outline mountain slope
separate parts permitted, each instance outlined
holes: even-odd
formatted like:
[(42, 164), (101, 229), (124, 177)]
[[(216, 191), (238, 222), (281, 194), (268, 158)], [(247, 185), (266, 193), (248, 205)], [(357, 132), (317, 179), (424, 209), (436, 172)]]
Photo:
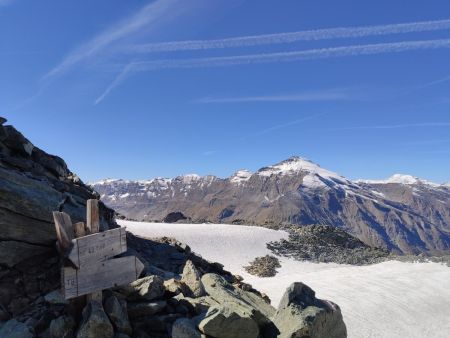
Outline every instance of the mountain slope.
[(386, 181), (351, 181), (304, 158), (293, 157), (274, 165), (262, 168), (254, 173), (241, 170), (225, 180), (211, 176), (202, 177), (195, 175), (180, 176), (173, 179), (165, 179), (159, 178), (147, 181), (104, 180), (92, 185), (105, 203), (126, 216), (138, 220), (161, 220), (170, 212), (179, 211), (193, 220), (230, 223), (267, 224), (275, 223), (312, 224), (320, 224), (336, 226), (342, 228), (370, 245), (384, 247), (397, 252), (439, 254), (450, 251), (450, 188), (421, 180), (415, 181), (409, 178), (399, 177)]

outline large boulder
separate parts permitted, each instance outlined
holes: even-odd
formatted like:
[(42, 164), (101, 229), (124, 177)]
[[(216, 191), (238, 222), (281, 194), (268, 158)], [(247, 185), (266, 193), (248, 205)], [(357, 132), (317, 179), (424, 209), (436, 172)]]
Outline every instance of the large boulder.
[(165, 308), (167, 304), (165, 300), (161, 300), (157, 301), (135, 302), (128, 303), (128, 314), (129, 318), (133, 319), (141, 317), (151, 316), (161, 311)]
[(257, 323), (252, 318), (252, 313), (251, 313), (239, 306), (222, 306), (218, 307), (211, 307), (198, 325), (200, 331), (209, 336), (219, 338), (257, 338), (259, 334), (259, 328)]
[(101, 304), (95, 301), (90, 301), (84, 309), (82, 316), (82, 321), (79, 328), (77, 333), (76, 338), (113, 338), (114, 334), (113, 327)]
[(249, 317), (255, 321), (260, 327), (270, 323), (269, 318), (275, 313), (275, 309), (262, 298), (256, 294), (248, 291), (244, 291), (235, 287), (229, 283), (221, 276), (210, 273), (202, 276), (201, 280), (208, 295), (216, 301), (222, 306), (230, 308), (239, 313), (243, 312), (248, 313)]
[(128, 285), (120, 287), (118, 291), (126, 296), (128, 300), (134, 301), (147, 300), (153, 300), (159, 298), (163, 296), (165, 292), (164, 280), (160, 277), (155, 275), (151, 275), (137, 280)]
[(202, 337), (201, 333), (197, 330), (195, 323), (195, 322), (187, 318), (179, 318), (173, 323), (172, 330), (172, 338), (202, 338)]
[(17, 338), (31, 338), (35, 337), (30, 327), (14, 319), (11, 319), (5, 323), (1, 326), (0, 327), (0, 337)]
[(76, 325), (74, 320), (72, 317), (68, 316), (61, 316), (51, 321), (49, 331), (50, 329), (50, 337), (53, 338), (73, 338), (74, 334), (75, 325)]
[(181, 281), (186, 286), (186, 290), (183, 292), (185, 296), (190, 297), (200, 297), (205, 295), (205, 290), (203, 285), (201, 281), (201, 276), (199, 272), (191, 260), (187, 260), (183, 269)]
[(114, 327), (116, 332), (127, 334), (131, 336), (132, 330), (127, 311), (127, 303), (123, 300), (119, 300), (116, 296), (110, 295), (105, 299), (104, 303), (104, 307), (105, 311), (108, 316)]
[(297, 282), (288, 287), (280, 302), (278, 309), (272, 319), (278, 331), (278, 338), (285, 338), (310, 337), (319, 338), (343, 338), (347, 337), (347, 333), (346, 328), (339, 306), (329, 301), (317, 299), (313, 290), (303, 283)]

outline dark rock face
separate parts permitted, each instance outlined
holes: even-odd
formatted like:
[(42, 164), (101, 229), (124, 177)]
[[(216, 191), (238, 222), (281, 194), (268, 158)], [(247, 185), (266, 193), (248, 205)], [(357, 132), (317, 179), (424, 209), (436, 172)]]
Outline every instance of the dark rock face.
[(116, 180), (105, 180), (92, 185), (105, 203), (129, 218), (145, 221), (161, 220), (171, 212), (181, 212), (194, 222), (213, 222), (218, 223), (268, 225), (292, 224), (305, 225), (317, 224), (334, 226), (343, 229), (372, 247), (382, 247), (397, 253), (441, 255), (450, 252), (450, 188), (446, 185), (433, 185), (419, 181), (413, 184), (373, 183), (351, 181), (302, 158), (294, 157), (269, 167), (263, 168), (254, 173), (240, 171), (225, 180), (212, 176), (201, 177), (193, 175), (177, 177), (173, 179), (156, 179), (143, 182)]
[[(86, 199), (99, 198), (97, 194), (68, 169), (62, 158), (48, 154), (36, 147), (19, 132), (14, 127), (0, 123), (0, 307), (10, 316), (14, 316), (24, 310), (28, 304), (42, 294), (55, 289), (59, 286), (59, 276), (58, 257), (55, 250), (56, 236), (51, 211), (59, 210), (68, 213), (74, 222), (86, 220)], [(114, 224), (114, 211), (101, 204), (101, 226), (105, 229)]]
[(186, 220), (188, 219), (183, 213), (179, 212), (172, 212), (168, 214), (166, 215), (168, 216), (164, 217), (163, 222), (168, 223), (174, 223), (180, 221)]

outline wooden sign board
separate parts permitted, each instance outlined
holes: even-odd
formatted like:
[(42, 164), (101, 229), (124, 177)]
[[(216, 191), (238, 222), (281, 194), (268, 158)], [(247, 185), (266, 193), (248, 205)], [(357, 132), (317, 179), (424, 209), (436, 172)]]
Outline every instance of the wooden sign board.
[(69, 253), (68, 258), (78, 269), (100, 262), (120, 254), (127, 250), (126, 237), (126, 231), (124, 227), (110, 230), (89, 235), (73, 239), (72, 241), (73, 245)]
[(79, 270), (71, 267), (64, 267), (62, 272), (63, 292), (65, 299), (69, 299), (116, 286), (127, 284), (136, 280), (144, 269), (142, 262), (136, 256), (128, 256), (107, 260), (84, 268)]

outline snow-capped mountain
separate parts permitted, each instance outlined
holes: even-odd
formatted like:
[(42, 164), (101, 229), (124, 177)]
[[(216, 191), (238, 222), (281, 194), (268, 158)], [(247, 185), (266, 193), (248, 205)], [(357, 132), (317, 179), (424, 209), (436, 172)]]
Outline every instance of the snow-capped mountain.
[(370, 245), (386, 247), (392, 250), (406, 253), (421, 252), (437, 254), (450, 251), (450, 187), (429, 182), (412, 176), (397, 174), (386, 180), (378, 181), (363, 180), (351, 181), (338, 174), (323, 168), (311, 161), (300, 157), (292, 157), (277, 164), (262, 168), (253, 173), (246, 170), (239, 170), (229, 178), (223, 179), (213, 176), (184, 175), (172, 179), (158, 178), (146, 181), (105, 180), (92, 184), (104, 202), (129, 218), (140, 220), (161, 220), (169, 213), (179, 211), (194, 221), (205, 221), (229, 223), (268, 224), (290, 223), (299, 224), (323, 224), (341, 227)]
[(371, 184), (384, 184), (395, 183), (409, 185), (417, 185), (419, 184), (432, 186), (437, 187), (441, 186), (440, 185), (436, 183), (421, 179), (417, 177), (411, 175), (399, 174), (395, 174), (385, 180), (357, 180), (357, 182)]

